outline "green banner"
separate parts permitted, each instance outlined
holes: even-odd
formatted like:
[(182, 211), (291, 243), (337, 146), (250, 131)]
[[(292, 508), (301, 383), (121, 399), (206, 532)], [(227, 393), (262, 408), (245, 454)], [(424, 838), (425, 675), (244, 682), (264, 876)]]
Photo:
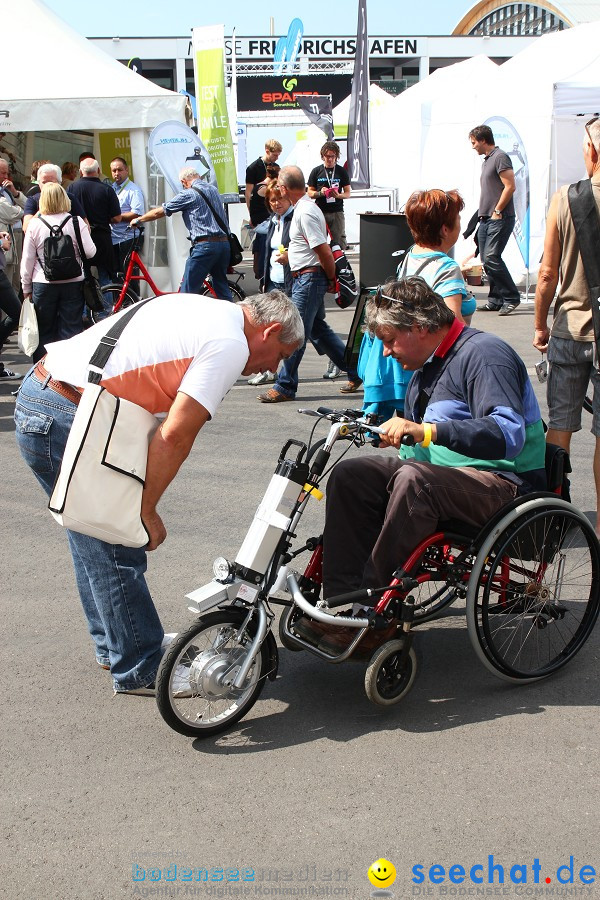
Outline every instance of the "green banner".
[(222, 195), (233, 195), (232, 199), (238, 199), (238, 185), (234, 154), (226, 98), (224, 74), (224, 25), (193, 29), (194, 60), (198, 134), (209, 153), (215, 170), (219, 190)]
[(119, 156), (125, 159), (129, 168), (129, 177), (134, 181), (130, 144), (130, 131), (125, 131), (99, 132), (100, 158), (101, 171), (104, 177), (111, 178), (110, 167), (110, 163), (115, 157)]

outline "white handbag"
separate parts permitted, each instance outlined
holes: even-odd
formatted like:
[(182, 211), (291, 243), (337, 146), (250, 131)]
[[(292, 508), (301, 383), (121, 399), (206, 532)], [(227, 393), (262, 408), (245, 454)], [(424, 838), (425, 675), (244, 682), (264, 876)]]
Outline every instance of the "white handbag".
[(22, 305), (19, 320), (17, 341), (20, 351), (28, 356), (32, 356), (39, 345), (39, 330), (36, 311), (33, 303), (30, 298), (25, 298)]
[(136, 404), (110, 394), (100, 384), (103, 369), (125, 325), (146, 301), (133, 306), (102, 339), (90, 362), (90, 379), (83, 392), (66, 444), (64, 454), (48, 507), (56, 521), (64, 527), (109, 543), (139, 548), (148, 543), (149, 537), (141, 518), (141, 502), (146, 473), (148, 446), (158, 425), (156, 417)]

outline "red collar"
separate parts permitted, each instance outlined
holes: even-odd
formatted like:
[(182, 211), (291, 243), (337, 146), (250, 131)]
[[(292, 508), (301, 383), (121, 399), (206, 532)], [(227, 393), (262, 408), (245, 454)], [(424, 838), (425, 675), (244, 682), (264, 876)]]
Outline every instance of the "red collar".
[(466, 326), (464, 322), (462, 322), (455, 318), (446, 336), (440, 343), (434, 352), (434, 356), (444, 358), (452, 347)]

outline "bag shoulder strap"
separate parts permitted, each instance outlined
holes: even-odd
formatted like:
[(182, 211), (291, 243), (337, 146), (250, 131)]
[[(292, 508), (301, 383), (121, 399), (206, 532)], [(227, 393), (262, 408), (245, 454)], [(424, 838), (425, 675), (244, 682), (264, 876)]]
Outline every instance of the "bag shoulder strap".
[(589, 291), (593, 325), (596, 345), (600, 343), (600, 307), (598, 301), (600, 297), (600, 218), (594, 197), (590, 179), (585, 179), (569, 186), (567, 194), (571, 216), (575, 230)]
[(90, 369), (88, 377), (88, 382), (99, 384), (101, 380), (104, 368), (118, 341), (125, 328), (135, 314), (153, 298), (150, 298), (136, 303), (124, 313), (101, 339), (88, 364)]
[(90, 265), (84, 251), (82, 241), (78, 216), (72, 216), (73, 222), (73, 226), (82, 265), (85, 277), (88, 277), (90, 273)]
[(229, 228), (227, 228), (225, 224), (212, 205), (207, 196), (198, 188), (192, 185), (192, 189), (198, 193), (202, 198), (209, 208), (220, 229), (227, 235), (229, 235)]

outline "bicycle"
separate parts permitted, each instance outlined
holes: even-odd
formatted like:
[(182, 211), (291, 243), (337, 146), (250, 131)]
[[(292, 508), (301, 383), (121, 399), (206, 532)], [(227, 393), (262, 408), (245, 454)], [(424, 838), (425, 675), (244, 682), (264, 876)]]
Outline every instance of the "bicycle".
[[(125, 269), (122, 282), (109, 283), (101, 288), (102, 293), (105, 298), (112, 315), (140, 300), (140, 298), (130, 287), (132, 282), (146, 282), (154, 293), (154, 297), (168, 293), (159, 289), (142, 260), (139, 254), (143, 232), (142, 228), (132, 227), (133, 239), (131, 247), (125, 258)], [(245, 277), (243, 272), (236, 272), (232, 268), (231, 272), (237, 276), (236, 280), (228, 280), (228, 285), (233, 297), (237, 301), (245, 299), (247, 295), (239, 283)], [(217, 297), (209, 275), (203, 284), (202, 295)], [(94, 322), (99, 321), (99, 314), (92, 312), (91, 317)], [(139, 274), (135, 272), (137, 266)]]
[[(299, 409), (300, 413), (328, 422), (330, 431), (324, 440), (306, 443), (290, 438), (282, 449), (273, 475), (235, 560), (215, 559), (212, 581), (187, 594), (196, 621), (176, 636), (164, 654), (156, 677), (156, 699), (160, 714), (171, 728), (186, 736), (204, 737), (222, 732), (243, 717), (256, 702), (267, 680), (277, 678), (278, 649), (273, 632), (275, 603), (285, 607), (279, 621), (279, 637), (286, 650), (308, 652), (329, 663), (367, 662), (364, 684), (367, 697), (377, 705), (390, 707), (404, 698), (415, 681), (418, 659), (413, 641), (413, 629), (440, 616), (451, 604), (464, 603), (470, 640), (481, 663), (497, 677), (508, 682), (525, 684), (546, 678), (572, 659), (590, 636), (600, 611), (600, 545), (586, 516), (564, 499), (569, 462), (566, 451), (548, 444), (546, 450), (547, 491), (526, 495), (507, 504), (481, 529), (459, 521), (439, 522), (435, 533), (422, 540), (385, 585), (321, 599), (323, 537), (311, 536), (295, 548), (299, 522), (309, 500), (323, 498), (319, 486), (351, 446), (363, 446), (371, 433), (383, 432), (358, 410)], [(337, 652), (301, 630), (304, 616), (323, 624), (352, 629), (355, 635)], [(181, 665), (188, 669), (189, 692), (178, 694), (172, 690), (174, 674)], [(355, 615), (350, 612), (335, 615), (337, 608), (355, 603), (372, 607)], [(302, 574), (294, 570), (292, 561), (305, 552), (311, 554)], [(330, 459), (336, 442), (350, 443), (337, 459)]]

